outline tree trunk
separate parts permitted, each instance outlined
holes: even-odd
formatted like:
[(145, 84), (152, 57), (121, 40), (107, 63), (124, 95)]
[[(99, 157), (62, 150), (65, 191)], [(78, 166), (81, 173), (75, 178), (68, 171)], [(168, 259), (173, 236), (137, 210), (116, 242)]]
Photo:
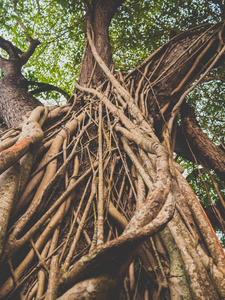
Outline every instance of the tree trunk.
[(4, 120), (8, 128), (15, 127), (20, 124), (23, 120), (23, 115), (24, 117), (36, 107), (42, 105), (38, 100), (28, 93), (28, 89), (25, 78), (21, 74), (17, 75), (13, 74), (8, 74), (3, 77), (0, 81), (0, 92), (1, 90), (0, 99), (0, 118)]
[(36, 47), (40, 42), (36, 40), (30, 39), (30, 46), (27, 52), (22, 53), (22, 51), (14, 46), (9, 42), (0, 37), (0, 47), (4, 49), (8, 53), (9, 57), (9, 60), (0, 57), (0, 67), (3, 72), (3, 78), (0, 79), (0, 118), (5, 121), (6, 125), (10, 128), (11, 127), (15, 127), (23, 121), (22, 117), (29, 113), (36, 107), (42, 105), (38, 100), (28, 93), (28, 88), (27, 81), (20, 72), (22, 67), (33, 53)]
[[(112, 67), (113, 65), (111, 47), (109, 36), (109, 27), (111, 20), (116, 12), (118, 7), (125, 1), (123, 0), (110, 1), (108, 0), (97, 0), (92, 2), (87, 8), (86, 13), (86, 27), (88, 22), (92, 27), (92, 31), (94, 42), (96, 49), (103, 60), (108, 67)], [(104, 79), (105, 75), (104, 73), (96, 62), (91, 51), (90, 46), (87, 41), (86, 44), (85, 51), (81, 66), (79, 80), (79, 84), (86, 86), (90, 86), (91, 82), (95, 86), (101, 84)]]

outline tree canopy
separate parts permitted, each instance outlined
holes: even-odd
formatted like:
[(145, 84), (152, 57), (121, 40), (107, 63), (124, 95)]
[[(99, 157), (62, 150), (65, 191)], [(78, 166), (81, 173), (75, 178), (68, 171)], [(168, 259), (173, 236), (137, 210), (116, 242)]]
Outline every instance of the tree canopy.
[[(24, 69), (24, 73), (28, 79), (36, 80), (52, 84), (60, 87), (71, 93), (73, 88), (74, 83), (78, 77), (80, 65), (84, 51), (85, 37), (84, 19), (85, 15), (85, 1), (6, 1), (2, 0), (0, 9), (1, 17), (1, 34), (5, 37), (10, 39), (14, 43), (23, 51), (28, 45), (25, 36), (26, 31), (34, 38), (38, 38), (41, 43), (29, 61)], [(176, 4), (172, 1), (134, 1), (130, 0), (125, 2), (118, 10), (110, 25), (110, 38), (112, 46), (113, 56), (115, 68), (126, 72), (144, 60), (148, 55), (154, 51), (164, 43), (168, 41), (171, 36), (204, 23), (214, 23), (222, 20), (221, 6), (220, 1), (176, 1)]]

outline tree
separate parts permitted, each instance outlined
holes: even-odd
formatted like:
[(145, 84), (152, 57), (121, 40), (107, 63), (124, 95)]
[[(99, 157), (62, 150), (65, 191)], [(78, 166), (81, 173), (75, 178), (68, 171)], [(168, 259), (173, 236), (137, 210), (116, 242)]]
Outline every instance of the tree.
[[(132, 297), (142, 299), (225, 299), (225, 259), (224, 252), (209, 220), (212, 214), (207, 216), (194, 192), (182, 174), (183, 169), (174, 159), (174, 152), (204, 167), (217, 190), (219, 198), (218, 207), (211, 206), (216, 212), (223, 231), (224, 201), (217, 182), (222, 186), (225, 178), (225, 159), (223, 142), (216, 144), (202, 131), (191, 103), (186, 100), (189, 94), (204, 80), (211, 80), (214, 71), (221, 72), (224, 62), (224, 22), (208, 23), (198, 24), (189, 30), (179, 33), (177, 29), (166, 27), (175, 35), (132, 70), (126, 73), (114, 70), (109, 33), (109, 27), (117, 11), (124, 12), (128, 9), (123, 0), (70, 1), (58, 1), (65, 9), (73, 7), (85, 8), (85, 22), (86, 44), (78, 81), (67, 104), (60, 107), (44, 107), (34, 98), (28, 88), (32, 83), (25, 78), (21, 70), (31, 57), (40, 42), (32, 37), (28, 29), (21, 20), (15, 3), (16, 18), (24, 30), (30, 46), (24, 51), (4, 38), (0, 38), (0, 46), (8, 55), (0, 58), (0, 66), (4, 75), (0, 82), (0, 98), (1, 118), (9, 128), (2, 134), (0, 161), (1, 180), (0, 191), (1, 198), (0, 215), (1, 224), (0, 241), (1, 267), (4, 271), (0, 292), (0, 298), (21, 299), (75, 299), (126, 299)], [(224, 14), (222, 1), (214, 1), (213, 12), (219, 7), (220, 16)], [(52, 85), (36, 83), (46, 89), (53, 89)], [(168, 1), (168, 7), (177, 13), (173, 5)], [(210, 171), (217, 175), (216, 181)], [(148, 5), (148, 0), (139, 5)], [(130, 3), (136, 5), (136, 0)]]

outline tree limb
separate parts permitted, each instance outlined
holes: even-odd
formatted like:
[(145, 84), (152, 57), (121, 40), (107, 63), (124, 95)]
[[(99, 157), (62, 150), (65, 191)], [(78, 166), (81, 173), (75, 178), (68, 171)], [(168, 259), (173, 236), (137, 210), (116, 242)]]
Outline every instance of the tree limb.
[(196, 153), (198, 158), (200, 158), (200, 160), (204, 159), (207, 163), (217, 174), (221, 180), (225, 181), (225, 156), (223, 151), (209, 139), (207, 135), (203, 132), (198, 123), (195, 116), (194, 110), (188, 104), (184, 104), (181, 111), (182, 121), (182, 125), (183, 131), (194, 153)]
[(21, 55), (20, 60), (23, 66), (26, 62), (27, 62), (34, 52), (36, 48), (40, 43), (41, 42), (37, 39), (34, 39), (30, 40), (30, 45), (27, 51)]
[(1, 37), (0, 38), (0, 47), (4, 50), (9, 54), (10, 58), (15, 58), (19, 59), (19, 55), (23, 53), (20, 49), (15, 46), (10, 42)]
[(4, 38), (0, 37), (0, 47), (8, 53), (10, 59), (13, 58), (18, 60), (19, 62), (20, 60), (21, 65), (23, 65), (27, 62), (34, 52), (36, 48), (40, 43), (41, 42), (37, 39), (32, 39), (31, 36), (28, 40), (30, 43), (30, 45), (27, 51), (26, 52), (22, 52), (20, 49), (15, 46), (9, 41), (5, 40)]
[(28, 84), (31, 85), (36, 85), (40, 87), (40, 88), (35, 89), (29, 92), (29, 93), (33, 95), (36, 94), (47, 91), (51, 91), (52, 90), (56, 91), (60, 93), (68, 100), (70, 97), (70, 95), (59, 87), (46, 83), (35, 82), (29, 81)]

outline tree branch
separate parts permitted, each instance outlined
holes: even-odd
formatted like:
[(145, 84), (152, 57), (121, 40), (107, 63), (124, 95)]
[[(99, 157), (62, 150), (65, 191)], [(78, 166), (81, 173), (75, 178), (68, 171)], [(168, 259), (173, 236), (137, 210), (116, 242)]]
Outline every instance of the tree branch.
[(23, 53), (20, 49), (15, 46), (10, 42), (1, 37), (0, 38), (0, 47), (4, 50), (9, 54), (10, 58), (15, 58), (19, 59), (19, 54), (22, 54)]
[(197, 122), (194, 110), (187, 104), (182, 106), (181, 112), (182, 122), (182, 127), (184, 134), (187, 139), (190, 146), (195, 155), (201, 160), (205, 160), (208, 165), (213, 169), (221, 180), (225, 181), (225, 155), (223, 151), (210, 139), (208, 137), (202, 130)]
[(34, 52), (36, 48), (40, 43), (41, 42), (37, 39), (29, 39), (30, 45), (27, 51), (21, 55), (20, 60), (23, 66), (26, 62), (27, 62)]
[(9, 54), (10, 59), (13, 58), (18, 60), (19, 62), (20, 60), (21, 65), (23, 65), (27, 62), (34, 52), (36, 48), (40, 43), (41, 42), (37, 39), (33, 39), (30, 37), (27, 39), (30, 43), (30, 45), (27, 51), (26, 52), (22, 52), (20, 49), (15, 46), (9, 41), (5, 40), (4, 38), (0, 37), (0, 47), (4, 50)]
[(53, 90), (58, 92), (62, 94), (67, 100), (70, 98), (70, 95), (59, 87), (46, 83), (44, 83), (28, 81), (28, 84), (31, 85), (36, 85), (40, 87), (38, 88), (33, 90), (29, 92), (29, 93), (33, 95), (36, 94), (47, 91), (53, 91)]

